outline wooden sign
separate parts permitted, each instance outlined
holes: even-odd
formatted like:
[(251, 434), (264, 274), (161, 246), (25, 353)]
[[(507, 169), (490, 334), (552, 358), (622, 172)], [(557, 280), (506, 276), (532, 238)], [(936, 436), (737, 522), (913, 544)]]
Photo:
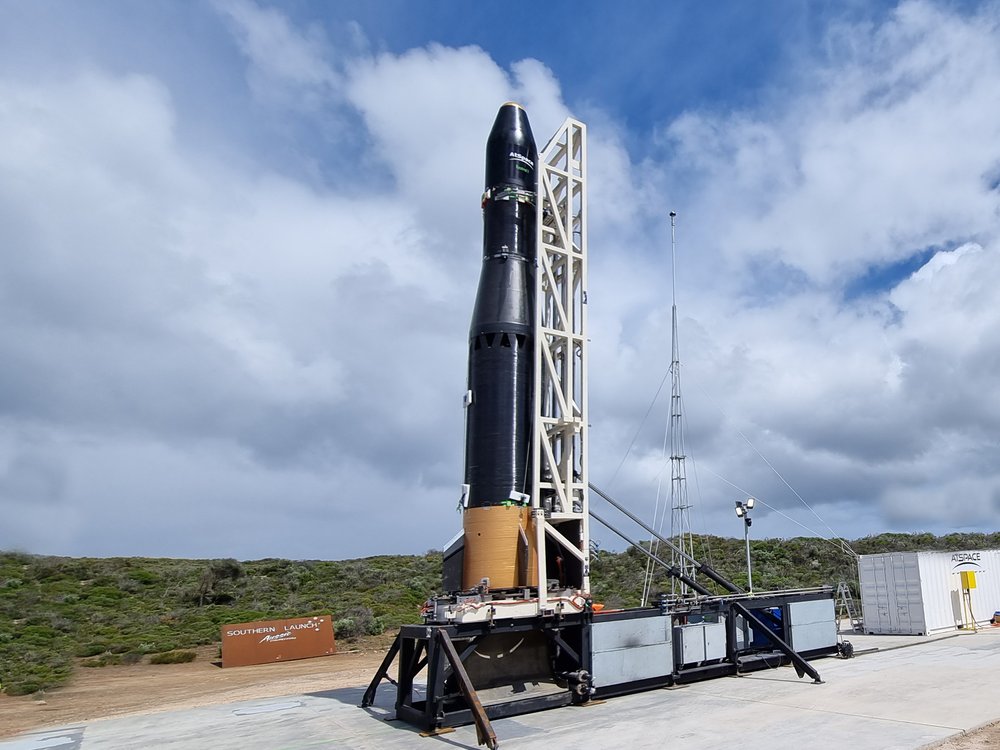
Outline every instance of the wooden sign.
[(336, 650), (331, 615), (323, 615), (314, 617), (222, 625), (221, 630), (223, 667), (242, 666), (316, 657), (334, 654)]

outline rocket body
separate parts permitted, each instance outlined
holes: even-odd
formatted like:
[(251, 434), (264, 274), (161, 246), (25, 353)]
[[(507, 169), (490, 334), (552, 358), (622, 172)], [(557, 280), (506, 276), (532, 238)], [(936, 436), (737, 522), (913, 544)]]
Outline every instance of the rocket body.
[(534, 377), (537, 151), (526, 113), (520, 106), (509, 102), (500, 108), (487, 142), (483, 214), (484, 228), (482, 268), (470, 330), (468, 384), (471, 395), (466, 414), (465, 482), (469, 487), (464, 518), (465, 537), (464, 588), (476, 587), (482, 578), (490, 578), (490, 588), (507, 588), (529, 584), (531, 551), (528, 542), (529, 509), (511, 498), (513, 493), (530, 493), (531, 480), (532, 396)]
[(468, 508), (493, 506), (509, 502), (511, 492), (528, 492), (534, 347), (534, 298), (536, 251), (536, 148), (526, 114), (519, 106), (509, 103), (501, 107), (487, 142), (485, 191), (483, 199), (483, 263), (470, 331), (468, 385), (473, 397), (467, 411), (465, 481), (469, 486)]

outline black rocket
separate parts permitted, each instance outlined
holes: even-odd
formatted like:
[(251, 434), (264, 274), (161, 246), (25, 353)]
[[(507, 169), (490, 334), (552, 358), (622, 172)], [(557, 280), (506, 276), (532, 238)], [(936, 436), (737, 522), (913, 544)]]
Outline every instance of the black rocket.
[(466, 420), (465, 482), (468, 486), (467, 509), (511, 503), (511, 493), (530, 493), (536, 247), (537, 149), (524, 108), (509, 101), (500, 108), (488, 138), (486, 153), (485, 190), (482, 200), (484, 228), (482, 268), (470, 331), (468, 379), (469, 398)]

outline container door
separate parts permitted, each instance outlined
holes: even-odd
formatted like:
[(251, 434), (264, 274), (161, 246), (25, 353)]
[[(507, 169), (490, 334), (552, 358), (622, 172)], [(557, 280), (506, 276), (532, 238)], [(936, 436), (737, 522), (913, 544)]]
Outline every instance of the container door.
[(907, 634), (912, 632), (912, 622), (910, 614), (910, 603), (908, 583), (908, 568), (906, 561), (902, 555), (892, 555), (892, 584), (894, 603), (894, 633)]
[(886, 577), (887, 555), (862, 556), (860, 563), (860, 571), (863, 612), (866, 631), (874, 633), (888, 633), (891, 626), (889, 592)]
[(880, 588), (881, 600), (880, 614), (882, 619), (882, 633), (898, 633), (898, 613), (896, 609), (896, 603), (892, 559), (892, 555), (885, 555), (880, 561), (878, 568), (879, 575), (877, 579)]

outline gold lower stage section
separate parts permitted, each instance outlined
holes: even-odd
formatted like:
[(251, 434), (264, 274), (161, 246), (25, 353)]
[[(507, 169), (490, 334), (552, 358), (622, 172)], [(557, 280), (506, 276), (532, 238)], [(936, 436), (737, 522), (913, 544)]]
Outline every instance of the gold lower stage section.
[(463, 516), (464, 540), (463, 589), (469, 590), (479, 586), (483, 579), (489, 579), (488, 588), (493, 589), (511, 589), (521, 587), (533, 587), (538, 585), (534, 524), (528, 507), (499, 505), (465, 509)]

